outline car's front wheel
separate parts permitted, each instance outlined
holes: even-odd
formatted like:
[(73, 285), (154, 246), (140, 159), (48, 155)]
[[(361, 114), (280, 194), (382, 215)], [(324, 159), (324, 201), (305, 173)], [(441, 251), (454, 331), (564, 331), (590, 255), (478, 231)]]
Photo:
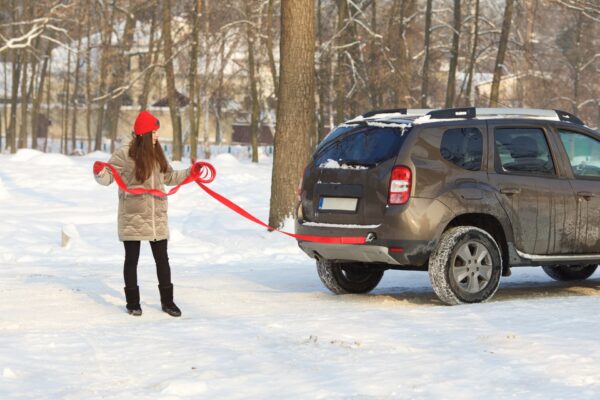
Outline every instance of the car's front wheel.
[(361, 293), (367, 293), (375, 288), (382, 278), (384, 272), (382, 269), (374, 267), (364, 263), (336, 263), (326, 260), (317, 260), (317, 270), (320, 278), (324, 285), (331, 291), (336, 294)]
[(557, 265), (555, 266), (544, 266), (542, 267), (545, 273), (552, 278), (558, 281), (567, 281), (584, 280), (590, 277), (597, 269), (597, 265)]
[(480, 228), (469, 226), (463, 226), (450, 229), (443, 233), (437, 247), (429, 258), (429, 276), (434, 291), (443, 302), (450, 305), (483, 302), (492, 297), (498, 288), (502, 269), (501, 252), (494, 238), (488, 233)]

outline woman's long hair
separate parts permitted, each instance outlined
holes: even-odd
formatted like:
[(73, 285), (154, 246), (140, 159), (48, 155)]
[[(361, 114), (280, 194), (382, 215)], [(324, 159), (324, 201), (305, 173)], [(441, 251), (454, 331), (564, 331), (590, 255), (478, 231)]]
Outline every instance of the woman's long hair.
[(135, 136), (130, 143), (129, 156), (135, 160), (135, 177), (140, 182), (144, 182), (151, 176), (154, 169), (158, 167), (163, 174), (168, 170), (168, 163), (161, 147), (158, 141), (155, 145), (152, 142), (152, 133), (147, 133), (139, 136)]

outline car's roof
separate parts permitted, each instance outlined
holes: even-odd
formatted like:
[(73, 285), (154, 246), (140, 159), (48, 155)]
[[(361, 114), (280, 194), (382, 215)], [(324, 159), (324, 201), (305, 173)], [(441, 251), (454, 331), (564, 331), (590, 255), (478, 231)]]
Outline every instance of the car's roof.
[(349, 120), (344, 124), (364, 124), (372, 126), (395, 126), (406, 128), (418, 125), (469, 120), (504, 120), (508, 119), (531, 120), (543, 120), (568, 123), (584, 127), (584, 123), (574, 115), (560, 110), (535, 109), (519, 108), (470, 108), (438, 109), (434, 110), (428, 109), (392, 109), (371, 111)]

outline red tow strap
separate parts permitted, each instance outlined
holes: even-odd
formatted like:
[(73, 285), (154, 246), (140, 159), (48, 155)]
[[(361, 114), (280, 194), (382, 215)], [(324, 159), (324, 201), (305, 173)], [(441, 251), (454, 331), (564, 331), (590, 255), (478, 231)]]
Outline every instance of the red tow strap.
[(209, 195), (225, 206), (247, 219), (270, 230), (273, 230), (302, 241), (330, 244), (364, 244), (366, 241), (366, 237), (330, 237), (294, 234), (276, 229), (270, 226), (254, 216), (230, 200), (210, 189), (206, 185), (214, 180), (216, 176), (216, 170), (212, 164), (205, 162), (196, 162), (195, 165), (199, 165), (199, 174), (196, 176), (193, 172), (179, 184), (171, 189), (166, 193), (156, 189), (134, 188), (128, 188), (118, 172), (111, 164), (98, 161), (94, 163), (94, 171), (101, 170), (102, 166), (110, 169), (115, 180), (120, 189), (131, 194), (138, 195), (147, 193), (159, 197), (165, 197), (176, 193), (180, 187), (194, 181)]

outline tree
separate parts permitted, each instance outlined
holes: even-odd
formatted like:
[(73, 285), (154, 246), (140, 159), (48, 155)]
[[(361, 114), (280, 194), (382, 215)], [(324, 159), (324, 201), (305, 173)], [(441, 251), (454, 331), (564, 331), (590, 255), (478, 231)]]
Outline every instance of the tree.
[(199, 129), (198, 120), (198, 112), (199, 114), (198, 103), (196, 100), (196, 83), (198, 74), (197, 67), (199, 40), (199, 35), (200, 21), (199, 12), (201, 7), (200, 0), (195, 0), (191, 14), (192, 24), (190, 60), (190, 64), (188, 76), (188, 92), (190, 100), (190, 104), (188, 108), (188, 117), (190, 129), (190, 158), (195, 160), (197, 157), (198, 133)]
[(423, 71), (422, 74), (421, 97), (421, 108), (428, 108), (429, 84), (429, 73), (430, 51), (431, 36), (432, 14), (432, 4), (433, 0), (427, 0), (425, 19), (426, 17), (425, 28), (424, 51)]
[(258, 128), (260, 108), (259, 107), (259, 97), (257, 85), (255, 50), (255, 23), (253, 19), (254, 12), (250, 1), (246, 0), (245, 14), (246, 22), (247, 53), (248, 57), (248, 75), (250, 88), (251, 110), (250, 132), (252, 151), (252, 162), (258, 163)]
[(513, 12), (514, 0), (506, 0), (505, 10), (503, 20), (502, 30), (498, 47), (498, 51), (495, 64), (489, 106), (492, 107), (497, 107), (499, 103), (499, 92), (500, 82), (504, 65), (504, 61), (508, 43)]
[(174, 74), (171, 31), (171, 0), (163, 0), (163, 10), (162, 14), (163, 24), (163, 29), (162, 33), (163, 37), (165, 64), (167, 88), (167, 95), (173, 129), (173, 143), (172, 156), (173, 160), (178, 161), (182, 159), (182, 140), (181, 121), (179, 105), (177, 99), (175, 85), (175, 76)]
[(296, 201), (295, 194), (296, 187), (310, 154), (309, 140), (315, 129), (315, 45), (315, 13), (313, 0), (282, 0), (281, 8), (280, 77), (272, 180), (269, 224), (273, 227), (281, 227), (287, 217), (291, 215)]
[(454, 17), (452, 41), (451, 54), (448, 76), (445, 107), (450, 108), (454, 105), (456, 71), (458, 63), (461, 22), (461, 0), (454, 0)]

